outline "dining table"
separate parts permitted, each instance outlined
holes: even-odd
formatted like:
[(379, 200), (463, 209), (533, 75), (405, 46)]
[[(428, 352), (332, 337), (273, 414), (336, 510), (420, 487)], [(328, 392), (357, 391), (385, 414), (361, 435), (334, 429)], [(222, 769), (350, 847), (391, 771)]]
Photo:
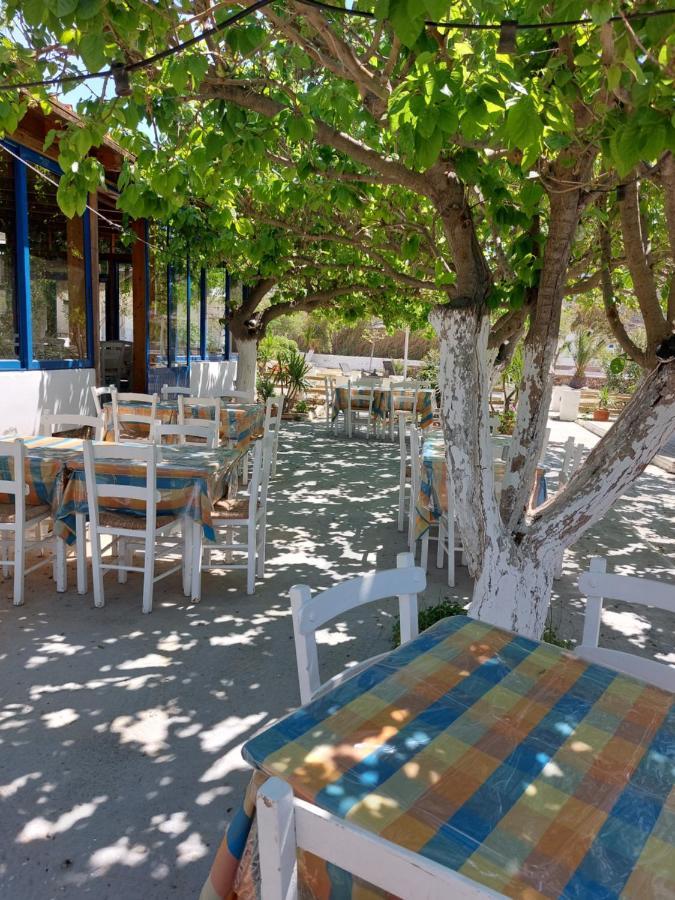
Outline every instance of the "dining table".
[[(201, 545), (204, 538), (208, 541), (215, 541), (212, 514), (214, 503), (236, 488), (238, 467), (242, 457), (242, 450), (236, 447), (209, 448), (195, 444), (174, 445), (169, 444), (157, 447), (156, 483), (158, 494), (157, 515), (182, 519), (186, 527), (191, 528), (190, 546)], [(63, 552), (65, 546), (78, 542), (78, 559), (83, 553), (83, 530), (88, 515), (87, 494), (83, 456), (81, 453), (67, 458), (63, 491), (55, 515), (54, 527), (58, 548)], [(97, 481), (143, 486), (146, 478), (145, 464), (131, 460), (99, 459), (96, 463)], [(144, 501), (125, 500), (120, 502), (108, 497), (104, 507), (118, 513), (144, 515), (145, 511)], [(200, 573), (193, 573), (192, 586), (192, 600), (198, 600), (200, 596)], [(86, 582), (82, 583), (82, 575), (78, 569), (78, 592), (86, 593)]]
[[(415, 500), (415, 525), (414, 534), (416, 540), (422, 538), (431, 526), (438, 523), (448, 508), (448, 488), (449, 484), (445, 443), (445, 439), (442, 430), (434, 428), (425, 438), (423, 444), (419, 488), (418, 494)], [(506, 435), (492, 435), (493, 454), (493, 476), (497, 488), (505, 475), (505, 463), (501, 456), (508, 447), (511, 437)], [(538, 506), (545, 502), (548, 490), (544, 466), (538, 466), (532, 500), (534, 505)]]
[[(53, 511), (57, 508), (62, 494), (65, 471), (67, 463), (70, 459), (82, 453), (82, 440), (78, 438), (58, 436), (36, 435), (17, 435), (15, 439), (22, 440), (25, 448), (25, 467), (24, 478), (29, 490), (26, 496), (26, 504), (30, 506), (48, 505)], [(9, 470), (9, 461), (7, 457), (0, 457), (0, 480), (10, 479), (14, 476)], [(0, 494), (0, 502), (8, 502), (9, 497)]]
[[(351, 393), (351, 409), (368, 410), (370, 403), (370, 396), (372, 390), (373, 400), (372, 411), (374, 416), (382, 420), (389, 420), (392, 414), (392, 386), (385, 383), (380, 386), (361, 386), (357, 384), (336, 386), (334, 390), (333, 405), (333, 420), (340, 412), (344, 412), (348, 409), (350, 393)], [(424, 429), (430, 427), (433, 422), (432, 388), (419, 388), (416, 393), (413, 389), (396, 393), (396, 411), (412, 412), (414, 404), (420, 427)]]
[[(251, 443), (264, 432), (265, 406), (259, 403), (239, 403), (222, 401), (220, 413), (220, 441), (242, 451), (248, 449)], [(176, 424), (178, 420), (178, 401), (174, 399), (158, 401), (155, 412), (155, 419), (165, 424)], [(151, 406), (137, 401), (118, 402), (119, 413), (123, 415), (150, 416)], [(213, 408), (189, 403), (190, 399), (186, 397), (184, 401), (185, 414), (190, 418), (208, 420), (213, 418)], [(110, 441), (114, 440), (114, 430), (112, 410), (112, 402), (103, 403), (104, 429), (104, 439)], [(125, 437), (129, 439), (136, 437), (147, 438), (148, 430), (142, 423), (129, 422), (123, 423)]]
[[(256, 789), (270, 776), (284, 780), (299, 799), (460, 874), (501, 895), (528, 900), (544, 898), (652, 900), (675, 896), (675, 695), (617, 671), (582, 660), (569, 651), (460, 615), (448, 617), (248, 740), (241, 751), (252, 772), (250, 787), (216, 855), (200, 898), (261, 898), (254, 806)], [(384, 894), (337, 867), (300, 850), (298, 857), (298, 893), (302, 898), (376, 898)]]

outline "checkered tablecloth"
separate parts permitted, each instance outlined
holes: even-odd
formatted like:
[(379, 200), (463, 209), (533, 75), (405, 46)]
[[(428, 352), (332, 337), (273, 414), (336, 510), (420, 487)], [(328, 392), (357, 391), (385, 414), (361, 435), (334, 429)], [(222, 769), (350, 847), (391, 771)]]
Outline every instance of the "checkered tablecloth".
[[(446, 619), (318, 700), (295, 712), (244, 744), (243, 756), (259, 772), (288, 781), (296, 796), (510, 897), (592, 900), (665, 898), (675, 896), (675, 708), (673, 695), (604, 667), (585, 663), (567, 652), (461, 616)], [(343, 871), (304, 854), (300, 858), (301, 896), (317, 898), (379, 897)], [(220, 897), (227, 886), (215, 866), (202, 897)], [(250, 854), (236, 877), (248, 889), (241, 896), (254, 897), (257, 889), (247, 877)], [(230, 857), (242, 846), (242, 818), (235, 822)], [(221, 849), (217, 862), (225, 873), (230, 861)]]
[[(422, 464), (420, 476), (420, 488), (415, 503), (415, 539), (421, 538), (433, 524), (437, 523), (448, 508), (448, 479), (444, 437), (441, 431), (435, 431), (425, 440), (422, 452)], [(537, 467), (537, 485), (536, 501), (539, 506), (547, 499), (547, 482), (543, 467)], [(500, 482), (505, 473), (505, 466), (501, 459), (495, 459), (493, 465), (495, 482)], [(506, 445), (511, 438), (504, 436), (496, 436), (493, 440), (497, 443)]]
[[(26, 505), (37, 506), (47, 504), (53, 509), (57, 508), (61, 498), (65, 468), (68, 461), (82, 452), (82, 440), (77, 438), (42, 436), (19, 436), (25, 445), (26, 453), (25, 480), (30, 492), (26, 495)], [(0, 457), (0, 480), (12, 479), (8, 457)], [(0, 502), (9, 502), (9, 496), (0, 494)]]
[[(199, 446), (167, 446), (161, 447), (161, 458), (157, 465), (157, 486), (160, 496), (157, 506), (157, 515), (185, 516), (202, 525), (206, 540), (215, 540), (211, 514), (213, 503), (227, 493), (230, 481), (234, 480), (242, 451), (234, 448), (207, 449)], [(55, 532), (69, 543), (75, 539), (75, 514), (81, 512), (88, 513), (83, 456), (68, 459), (66, 483), (56, 517)], [(145, 464), (118, 460), (100, 460), (96, 462), (97, 480), (130, 485), (143, 485), (145, 481)], [(144, 514), (143, 502), (106, 498), (105, 507), (119, 513)]]
[[(265, 413), (264, 405), (256, 403), (250, 404), (226, 403), (221, 406), (220, 425), (220, 440), (240, 450), (246, 450), (251, 442), (263, 432)], [(176, 424), (178, 419), (178, 404), (176, 399), (158, 402), (155, 417), (165, 424)], [(117, 405), (121, 415), (150, 415), (150, 409), (148, 405), (134, 401)], [(185, 410), (188, 417), (208, 420), (213, 418), (213, 412), (211, 408), (191, 405), (186, 397)], [(128, 437), (147, 437), (148, 429), (141, 423), (124, 423), (124, 434)], [(105, 422), (105, 439), (113, 441), (114, 437), (112, 415), (112, 403), (107, 403), (103, 406)]]
[[(420, 389), (417, 393), (416, 406), (420, 426), (427, 429), (433, 422), (432, 389)], [(382, 419), (388, 419), (391, 413), (392, 401), (392, 391), (388, 388), (373, 388), (373, 415)], [(352, 386), (351, 391), (351, 409), (367, 410), (369, 406), (371, 388)], [(339, 412), (347, 411), (349, 392), (347, 386), (335, 387), (333, 406), (333, 418), (336, 418)], [(395, 401), (396, 411), (404, 411), (411, 412), (414, 399), (414, 391), (403, 393), (395, 393)]]

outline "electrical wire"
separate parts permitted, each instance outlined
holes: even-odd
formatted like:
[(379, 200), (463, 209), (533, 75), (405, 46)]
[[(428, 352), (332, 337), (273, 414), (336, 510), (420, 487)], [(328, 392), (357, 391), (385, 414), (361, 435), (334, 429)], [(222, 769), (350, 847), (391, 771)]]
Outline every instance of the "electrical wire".
[[(444, 29), (491, 31), (500, 31), (504, 23), (478, 23), (466, 21), (444, 21), (424, 20), (424, 25)], [(372, 12), (341, 7), (319, 0), (295, 0), (300, 4), (340, 14), (349, 17), (355, 17), (373, 20), (378, 18), (376, 14)], [(581, 25), (598, 25), (591, 17), (567, 20), (533, 23), (520, 23), (516, 21), (510, 22), (516, 30), (532, 30)], [(607, 21), (612, 22), (674, 14), (675, 8), (629, 13), (610, 17)]]
[(109, 68), (95, 73), (88, 72), (75, 75), (60, 76), (49, 79), (8, 84), (0, 84), (0, 92), (4, 91), (69, 84), (75, 84), (94, 79), (114, 76), (120, 72), (131, 73), (149, 67), (155, 63), (178, 53), (182, 52), (188, 48), (209, 38), (244, 19), (273, 2), (275, 0), (257, 0), (251, 6), (234, 14), (219, 24), (177, 45), (158, 52), (149, 57), (131, 63)]
[[(0, 92), (12, 90), (80, 83), (91, 80), (137, 71), (148, 67), (154, 63), (178, 53), (222, 31), (270, 4), (275, 0), (257, 0), (251, 6), (234, 14), (223, 22), (177, 45), (131, 64), (119, 64), (96, 73), (88, 72), (74, 75), (60, 76), (49, 79), (26, 82), (0, 84)], [(425, 20), (424, 25), (447, 30), (501, 31), (505, 23), (479, 23), (467, 21), (445, 21)], [(300, 4), (340, 15), (376, 21), (377, 17), (374, 12), (337, 6), (320, 0), (295, 0)], [(590, 17), (566, 20), (532, 23), (508, 22), (516, 31), (533, 30), (543, 30), (560, 27), (597, 25)], [(615, 22), (675, 14), (675, 8), (627, 13), (611, 17), (606, 21)]]

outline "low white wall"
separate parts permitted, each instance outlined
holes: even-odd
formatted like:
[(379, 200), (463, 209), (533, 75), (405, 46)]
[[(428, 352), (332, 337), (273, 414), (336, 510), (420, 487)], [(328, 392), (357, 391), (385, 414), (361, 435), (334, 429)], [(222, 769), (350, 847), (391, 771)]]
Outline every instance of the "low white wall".
[(228, 361), (193, 361), (190, 365), (190, 389), (193, 396), (208, 397), (217, 397), (225, 393), (233, 388), (236, 375), (236, 360)]
[(72, 370), (0, 372), (0, 435), (36, 433), (39, 427), (40, 418), (43, 413), (63, 413), (96, 414), (89, 386), (95, 385), (95, 371), (91, 369), (74, 369)]

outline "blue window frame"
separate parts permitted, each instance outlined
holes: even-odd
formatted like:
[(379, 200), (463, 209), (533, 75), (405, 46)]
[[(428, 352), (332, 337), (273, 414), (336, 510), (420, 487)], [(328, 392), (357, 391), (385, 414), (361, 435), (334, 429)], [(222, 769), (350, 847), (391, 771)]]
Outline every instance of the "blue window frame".
[[(1, 140), (1, 144), (12, 151), (14, 179), (16, 249), (15, 273), (15, 287), (18, 339), (18, 359), (0, 359), (0, 370), (27, 370), (89, 368), (93, 367), (94, 349), (90, 229), (89, 213), (87, 209), (82, 218), (82, 252), (84, 272), (84, 353), (77, 358), (36, 358), (33, 336), (33, 324), (31, 293), (30, 210), (28, 204), (28, 169), (26, 163), (39, 166), (60, 177), (62, 172), (57, 163), (28, 148), (8, 140)], [(68, 299), (62, 301), (63, 309), (70, 303), (70, 293)], [(57, 275), (46, 279), (56, 284)], [(55, 311), (50, 311), (53, 319), (59, 314)], [(39, 268), (34, 263), (35, 275)], [(41, 214), (35, 210), (36, 217)], [(68, 316), (72, 312), (69, 307)]]

